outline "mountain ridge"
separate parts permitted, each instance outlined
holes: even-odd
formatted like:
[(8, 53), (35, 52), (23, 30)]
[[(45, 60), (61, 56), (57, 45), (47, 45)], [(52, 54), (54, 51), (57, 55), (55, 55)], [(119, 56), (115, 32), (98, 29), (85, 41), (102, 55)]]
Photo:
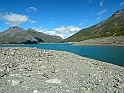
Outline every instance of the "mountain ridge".
[(48, 35), (44, 33), (36, 31), (30, 28), (26, 30), (24, 30), (24, 29), (17, 26), (13, 26), (15, 27), (10, 27), (10, 28), (0, 33), (0, 44), (20, 44), (20, 43), (24, 44), (28, 44), (41, 43), (54, 43), (59, 42), (63, 39), (61, 37), (57, 36)]

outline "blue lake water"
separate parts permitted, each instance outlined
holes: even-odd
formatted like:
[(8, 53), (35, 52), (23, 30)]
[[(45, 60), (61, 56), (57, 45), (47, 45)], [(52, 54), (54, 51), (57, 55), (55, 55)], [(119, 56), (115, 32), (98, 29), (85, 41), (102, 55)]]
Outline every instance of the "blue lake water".
[(4, 45), (0, 46), (1, 47), (34, 47), (42, 49), (58, 50), (71, 52), (79, 55), (82, 56), (86, 55), (86, 57), (95, 59), (110, 63), (122, 66), (124, 66), (124, 47), (106, 46), (73, 46), (70, 44), (18, 44), (20, 45), (16, 44), (18, 45), (14, 44), (16, 45)]

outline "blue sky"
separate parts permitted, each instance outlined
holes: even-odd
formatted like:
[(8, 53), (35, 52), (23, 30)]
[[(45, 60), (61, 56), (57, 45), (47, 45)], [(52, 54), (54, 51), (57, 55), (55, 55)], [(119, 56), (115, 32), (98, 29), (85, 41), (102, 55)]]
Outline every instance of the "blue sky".
[(109, 17), (116, 11), (124, 8), (124, 0), (0, 0), (0, 32), (9, 28), (10, 27), (14, 26), (18, 26), (26, 30), (29, 28), (52, 35), (58, 35), (64, 38), (66, 38), (77, 32), (82, 29), (85, 28), (89, 27), (98, 23), (108, 18)]

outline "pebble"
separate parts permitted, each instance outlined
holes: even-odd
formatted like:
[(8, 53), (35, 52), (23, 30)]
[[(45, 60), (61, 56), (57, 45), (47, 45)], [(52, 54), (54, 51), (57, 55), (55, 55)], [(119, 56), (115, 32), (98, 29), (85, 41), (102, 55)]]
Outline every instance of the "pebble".
[(1, 77), (5, 75), (5, 71), (2, 69), (0, 69), (0, 77)]
[(61, 80), (57, 79), (50, 79), (45, 82), (55, 84), (60, 84), (61, 82)]
[(34, 48), (22, 48), (17, 47), (13, 48), (1, 48), (0, 51), (0, 93), (123, 93), (124, 89), (124, 67), (122, 67), (108, 63), (95, 60), (84, 57), (71, 53), (63, 51), (45, 50)]
[(20, 82), (21, 81), (13, 80), (11, 82), (12, 87), (13, 86), (15, 86), (19, 84)]
[(33, 93), (38, 93), (38, 90), (33, 90)]

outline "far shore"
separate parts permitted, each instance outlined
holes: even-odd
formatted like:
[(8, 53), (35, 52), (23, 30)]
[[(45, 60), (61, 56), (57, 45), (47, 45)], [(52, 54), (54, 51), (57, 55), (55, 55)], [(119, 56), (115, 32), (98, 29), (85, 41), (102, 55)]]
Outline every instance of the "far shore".
[(124, 36), (113, 36), (115, 37), (112, 36), (110, 37), (96, 38), (82, 41), (81, 42), (77, 42), (71, 45), (78, 46), (124, 46)]
[[(109, 37), (95, 38), (82, 41), (78, 42), (72, 42), (58, 43), (37, 43), (40, 44), (72, 44), (74, 46), (120, 46), (124, 47), (124, 36), (111, 36)], [(0, 44), (1, 46), (4, 45), (25, 45), (23, 44)]]

